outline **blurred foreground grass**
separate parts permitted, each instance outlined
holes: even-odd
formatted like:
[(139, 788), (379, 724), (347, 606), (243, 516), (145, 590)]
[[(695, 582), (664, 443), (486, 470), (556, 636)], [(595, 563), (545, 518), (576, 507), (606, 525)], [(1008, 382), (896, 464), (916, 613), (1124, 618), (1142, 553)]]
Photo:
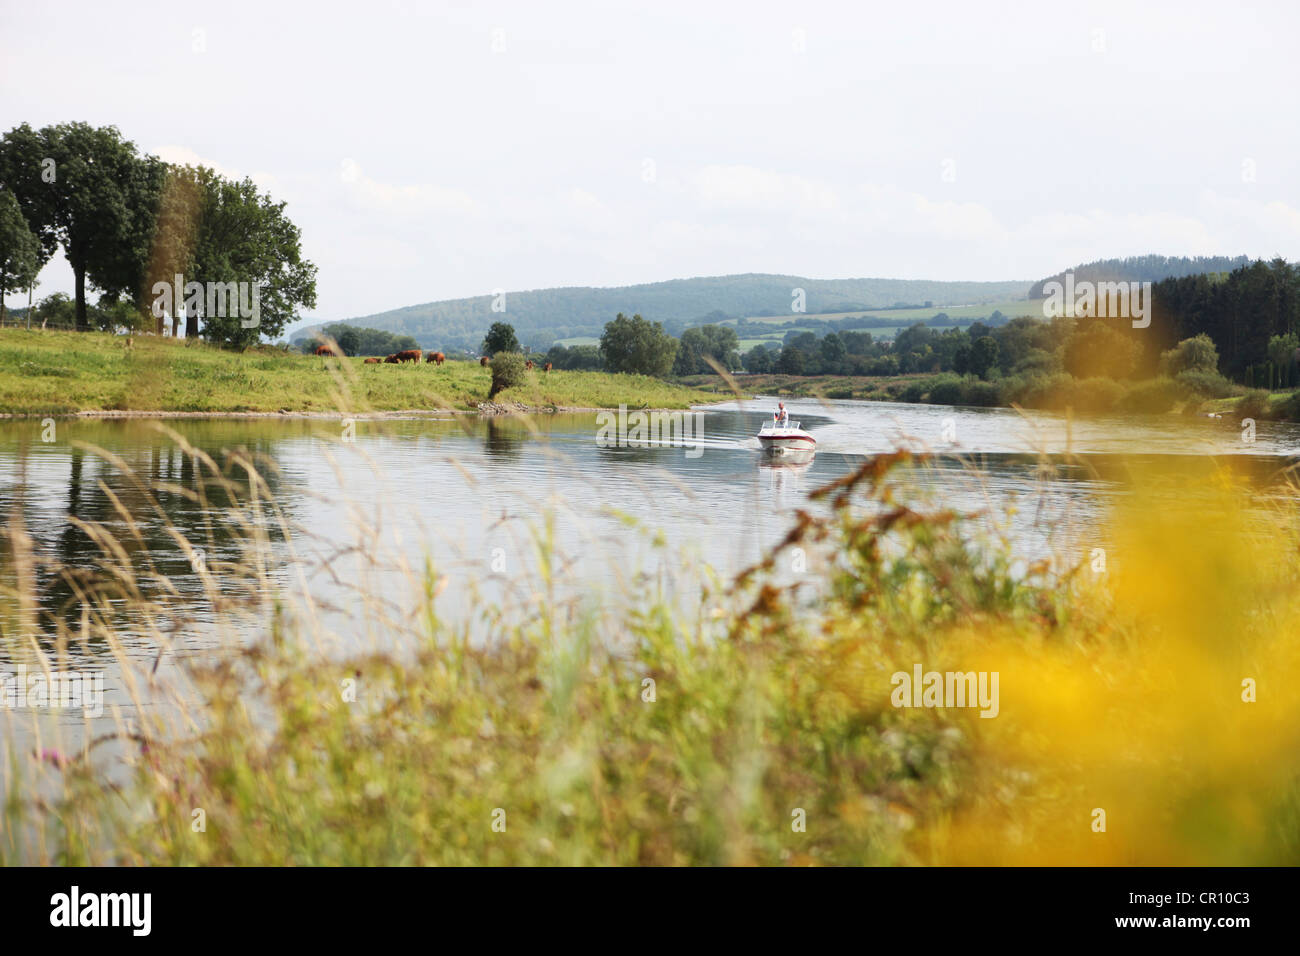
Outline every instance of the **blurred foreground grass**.
[[(273, 607), (265, 634), (196, 661), (178, 719), (148, 707), (110, 736), (124, 749), (110, 769), (87, 747), (54, 758), (8, 746), (0, 863), (141, 864), (1271, 864), (1300, 862), (1300, 694), (1300, 575), (1292, 496), (1275, 505), (1278, 520), (1261, 535), (1251, 491), (1227, 471), (1194, 485), (1174, 474), (1136, 473), (1111, 522), (1102, 571), (1094, 554), (1023, 568), (1004, 544), (968, 533), (966, 515), (906, 505), (892, 477), (906, 455), (880, 457), (815, 494), (829, 510), (799, 512), (783, 544), (735, 582), (699, 581), (700, 605), (688, 614), (651, 588), (613, 615), (559, 616), (547, 603), (547, 584), (558, 572), (544, 519), (536, 530), (539, 606), (515, 621), (502, 614), (489, 642), (475, 641), (437, 613), (443, 579), (432, 566), (411, 571), (403, 649), (339, 656), (321, 651), (310, 609), (287, 609), (266, 594), (267, 538), (247, 508), (260, 495), (256, 461), (236, 461), (248, 482), (231, 482), (231, 467), (191, 450), (238, 505), (229, 516), (248, 542), (244, 561), (202, 571), (211, 597)], [(96, 527), (103, 555), (94, 579), (78, 578), (86, 611), (79, 634), (61, 633), (53, 649), (96, 636), (120, 653), (112, 632), (126, 612), (162, 631), (167, 589), (140, 555)], [(998, 716), (983, 719), (976, 708), (895, 708), (892, 674), (924, 670), (999, 673)], [(17, 521), (6, 530), (3, 553), (5, 634), (34, 630), (31, 550)], [(796, 554), (809, 563), (802, 585), (778, 584)], [(152, 672), (119, 656), (141, 687)]]

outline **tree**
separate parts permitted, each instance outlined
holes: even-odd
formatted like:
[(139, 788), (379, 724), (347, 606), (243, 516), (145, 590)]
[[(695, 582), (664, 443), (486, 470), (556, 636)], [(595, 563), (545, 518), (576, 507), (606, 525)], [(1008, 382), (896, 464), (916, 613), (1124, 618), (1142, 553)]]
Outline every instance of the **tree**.
[(803, 374), (807, 363), (804, 352), (795, 344), (789, 342), (782, 350), (775, 364), (775, 370), (781, 374), (798, 375)]
[(40, 267), (40, 244), (29, 228), (16, 198), (7, 190), (0, 190), (0, 328), (4, 325), (4, 297), (9, 291), (31, 286)]
[(1128, 336), (1099, 321), (1092, 321), (1078, 325), (1078, 330), (1067, 339), (1063, 347), (1062, 359), (1065, 370), (1077, 378), (1107, 377), (1113, 379), (1125, 379), (1132, 375), (1139, 358), (1139, 346)]
[[(1207, 334), (1201, 333), (1195, 336), (1182, 340), (1174, 347), (1161, 353), (1161, 369), (1166, 375), (1173, 377), (1184, 371), (1218, 372), (1219, 352), (1213, 341)], [(1272, 350), (1270, 341), (1270, 354)]]
[(772, 370), (774, 362), (771, 351), (761, 345), (756, 345), (746, 353), (743, 360), (744, 368), (751, 373), (767, 373)]
[(983, 379), (987, 378), (990, 371), (997, 367), (998, 357), (998, 343), (992, 335), (985, 335), (978, 338), (972, 343), (968, 360), (969, 371)]
[(714, 360), (728, 370), (739, 367), (738, 347), (739, 342), (735, 329), (728, 326), (712, 325), (685, 329), (679, 341), (679, 346), (673, 368), (674, 375), (706, 374), (714, 370), (708, 359)]
[(45, 262), (60, 244), (74, 273), (76, 329), (88, 330), (86, 287), (88, 281), (106, 293), (139, 296), (143, 262), (142, 247), (151, 231), (160, 168), (157, 162), (145, 162), (113, 126), (96, 128), (84, 123), (68, 123), (44, 128), (35, 133), (25, 124), (5, 134), (0, 161), (0, 175), (18, 197), (28, 221), (41, 243)]
[[(264, 335), (275, 339), (302, 309), (316, 306), (316, 266), (301, 255), (301, 230), (284, 215), (285, 204), (261, 193), (251, 178), (232, 183), (201, 167), (197, 172), (203, 185), (203, 203), (192, 267), (195, 280), (207, 285), (209, 290), (202, 312), (204, 338), (229, 348), (247, 348)], [(191, 310), (187, 308), (187, 335), (198, 332), (196, 316), (191, 326)], [(214, 287), (224, 288), (225, 308), (221, 307), (222, 298), (211, 295)], [(239, 296), (239, 308), (232, 307), (234, 294)], [(218, 308), (211, 308), (215, 297)]]
[[(1281, 370), (1286, 369), (1288, 373), (1295, 360), (1296, 351), (1300, 344), (1300, 340), (1295, 333), (1288, 333), (1284, 335), (1276, 335), (1270, 338), (1267, 348), (1269, 358), (1276, 381), (1280, 381)], [(1216, 353), (1216, 368), (1217, 366), (1217, 351)]]
[(629, 318), (620, 312), (614, 320), (606, 324), (600, 342), (600, 349), (609, 371), (665, 377), (672, 368), (679, 342), (668, 334), (659, 322), (652, 323), (637, 314)]
[(512, 325), (502, 322), (493, 323), (483, 341), (481, 349), (486, 355), (494, 355), (500, 352), (516, 353), (520, 351), (520, 346)]

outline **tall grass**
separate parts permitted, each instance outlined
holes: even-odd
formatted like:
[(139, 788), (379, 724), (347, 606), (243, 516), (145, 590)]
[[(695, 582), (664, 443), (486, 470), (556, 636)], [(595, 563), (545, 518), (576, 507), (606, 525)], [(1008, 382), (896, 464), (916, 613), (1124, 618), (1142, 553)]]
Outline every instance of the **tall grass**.
[[(1109, 526), (1104, 571), (1092, 551), (1024, 568), (1006, 543), (970, 532), (974, 516), (918, 504), (900, 492), (899, 468), (915, 464), (907, 452), (877, 457), (815, 493), (779, 545), (733, 581), (694, 580), (699, 600), (686, 605), (649, 581), (614, 607), (561, 606), (553, 524), (537, 519), (525, 614), (486, 607), (487, 638), (441, 612), (445, 578), (433, 564), (400, 567), (406, 593), (377, 595), (355, 576), (357, 630), (379, 627), (385, 638), (361, 649), (335, 645), (307, 588), (289, 589), (276, 568), (305, 579), (309, 533), (278, 509), (265, 476), (274, 463), (234, 451), (220, 462), (171, 435), (202, 471), (193, 488), (158, 488), (117, 459), (133, 490), (119, 505), (124, 530), (82, 521), (99, 554), (91, 572), (59, 567), (83, 611), (75, 621), (42, 619), (32, 584), (43, 563), (16, 509), (3, 536), (4, 638), (39, 664), (58, 666), (77, 645), (108, 648), (134, 704), (73, 746), (35, 720), (27, 737), (7, 729), (0, 862), (98, 864), (558, 864), (1297, 863), (1300, 853), (1295, 785), (1300, 764), (1297, 627), (1300, 622), (1300, 553), (1288, 489), (1263, 535), (1252, 492), (1227, 471), (1198, 486), (1177, 475), (1136, 473)], [(160, 491), (193, 495), (240, 545), (238, 558), (200, 566), (220, 641), (180, 666), (173, 654), (178, 589), (132, 536), (133, 518), (148, 511), (187, 553), (204, 543), (187, 541), (159, 503)], [(891, 674), (927, 670), (1000, 672), (1001, 712), (991, 720), (970, 709), (893, 707)], [(128, 630), (157, 644), (153, 662), (127, 652), (119, 635)], [(388, 561), (362, 542), (360, 562)], [(1256, 701), (1243, 701), (1243, 680), (1255, 681)]]

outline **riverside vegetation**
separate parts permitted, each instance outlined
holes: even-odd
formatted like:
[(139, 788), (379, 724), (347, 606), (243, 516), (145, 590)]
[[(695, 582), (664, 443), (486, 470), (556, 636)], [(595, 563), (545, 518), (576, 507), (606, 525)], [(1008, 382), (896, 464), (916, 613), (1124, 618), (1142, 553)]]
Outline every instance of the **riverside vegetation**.
[[(446, 581), (432, 563), (403, 568), (408, 593), (379, 596), (353, 584), (353, 621), (385, 639), (360, 647), (336, 647), (311, 599), (290, 597), (272, 575), (285, 562), (306, 576), (311, 529), (294, 526), (277, 507), (264, 476), (273, 465), (237, 448), (216, 460), (170, 433), (201, 476), (182, 489), (242, 544), (238, 559), (196, 566), (222, 642), (181, 660), (183, 687), (164, 688), (155, 660), (131, 659), (120, 636), (131, 629), (172, 660), (176, 586), (131, 539), (132, 512), (168, 521), (148, 476), (137, 475), (119, 523), (79, 522), (100, 553), (91, 568), (56, 568), (32, 548), (17, 507), (0, 539), (0, 623), (11, 650), (57, 667), (72, 647), (115, 656), (135, 711), (73, 748), (54, 731), (14, 737), (21, 716), (6, 719), (0, 863), (121, 864), (1294, 864), (1300, 861), (1300, 699), (1291, 691), (1300, 675), (1300, 539), (1294, 519), (1295, 488), (1279, 485), (1266, 500), (1224, 465), (1203, 476), (1136, 470), (1110, 521), (1103, 569), (1084, 550), (1025, 567), (1005, 543), (997, 516), (962, 514), (916, 499), (906, 478), (926, 465), (904, 453), (880, 456), (814, 493), (777, 548), (733, 581), (691, 571), (685, 607), (654, 577), (631, 576), (614, 602), (556, 598), (564, 564), (553, 545), (553, 519), (540, 514), (530, 527), (537, 551), (516, 605), (476, 606), (490, 633), (479, 640), (439, 605)], [(995, 720), (965, 708), (893, 708), (891, 673), (925, 670), (999, 672), (1002, 704)], [(44, 615), (33, 596), (34, 579), (62, 574), (81, 613)], [(200, 547), (167, 524), (184, 554)], [(357, 553), (379, 562), (361, 528)], [(796, 547), (806, 572), (787, 580)]]

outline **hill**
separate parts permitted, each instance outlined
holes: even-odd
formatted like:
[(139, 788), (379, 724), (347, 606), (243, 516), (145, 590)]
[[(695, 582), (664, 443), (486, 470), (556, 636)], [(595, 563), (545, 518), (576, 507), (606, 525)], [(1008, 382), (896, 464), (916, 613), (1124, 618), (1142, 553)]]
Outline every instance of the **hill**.
[(1034, 283), (1028, 297), (1036, 299), (1045, 298), (1044, 285), (1050, 281), (1064, 282), (1066, 272), (1073, 273), (1075, 281), (1144, 281), (1157, 282), (1170, 278), (1178, 278), (1206, 273), (1228, 273), (1253, 261), (1247, 256), (1228, 257), (1222, 256), (1172, 257), (1156, 255), (1146, 255), (1137, 257), (1104, 259), (1080, 265)]
[[(427, 303), (344, 320), (348, 324), (415, 336), (423, 348), (476, 350), (491, 322), (506, 321), (513, 325), (522, 344), (544, 350), (557, 340), (599, 336), (605, 324), (618, 313), (639, 313), (677, 334), (689, 327), (730, 318), (790, 314), (796, 289), (804, 289), (806, 314), (835, 313), (895, 307), (943, 307), (1026, 298), (1031, 281), (955, 282), (869, 278), (824, 280), (788, 275), (748, 274), (681, 279), (623, 287), (568, 287), (505, 293), (503, 311), (493, 311), (494, 298), (490, 295)], [(306, 338), (327, 322), (298, 329), (293, 339)]]

